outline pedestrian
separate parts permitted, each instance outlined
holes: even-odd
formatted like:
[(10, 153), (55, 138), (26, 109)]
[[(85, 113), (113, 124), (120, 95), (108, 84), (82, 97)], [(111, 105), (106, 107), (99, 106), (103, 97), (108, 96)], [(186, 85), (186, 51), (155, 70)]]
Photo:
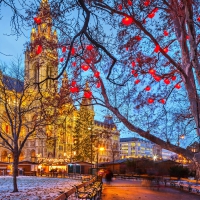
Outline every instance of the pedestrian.
[(108, 184), (110, 184), (111, 180), (112, 182), (113, 175), (112, 171), (109, 169), (106, 171), (105, 179)]

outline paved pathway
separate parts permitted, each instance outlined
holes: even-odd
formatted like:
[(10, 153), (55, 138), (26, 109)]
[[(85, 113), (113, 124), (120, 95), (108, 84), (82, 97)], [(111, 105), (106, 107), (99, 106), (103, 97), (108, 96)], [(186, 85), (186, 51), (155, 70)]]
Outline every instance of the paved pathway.
[(145, 186), (140, 182), (142, 181), (130, 180), (119, 180), (117, 179), (115, 180), (109, 184), (104, 183), (103, 186), (102, 200), (200, 200), (200, 195), (190, 193), (186, 191), (183, 191), (169, 187), (162, 187), (158, 190), (155, 188)]

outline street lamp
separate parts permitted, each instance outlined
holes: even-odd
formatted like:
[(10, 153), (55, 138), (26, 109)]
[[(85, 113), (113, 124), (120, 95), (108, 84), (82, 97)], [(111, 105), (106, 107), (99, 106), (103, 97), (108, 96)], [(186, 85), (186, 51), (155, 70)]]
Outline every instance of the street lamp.
[(99, 151), (101, 151), (101, 152), (105, 150), (105, 148), (103, 147), (99, 147), (101, 148), (97, 148), (97, 173), (98, 171), (98, 163), (99, 157), (98, 159)]

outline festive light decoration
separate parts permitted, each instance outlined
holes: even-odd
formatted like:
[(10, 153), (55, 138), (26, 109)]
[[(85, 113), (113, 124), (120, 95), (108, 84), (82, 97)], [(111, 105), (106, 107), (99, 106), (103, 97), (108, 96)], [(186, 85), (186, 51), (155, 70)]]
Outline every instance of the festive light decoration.
[(85, 59), (85, 61), (87, 64), (91, 64), (92, 60), (90, 59)]
[(91, 51), (93, 49), (93, 45), (87, 45), (86, 48), (87, 50)]
[(154, 101), (154, 99), (150, 98), (148, 100), (149, 105), (150, 103), (151, 105)]
[(135, 84), (141, 83), (140, 82), (140, 80), (138, 78), (136, 81), (135, 79)]
[(72, 66), (75, 67), (76, 66), (76, 62), (72, 62)]
[(84, 64), (80, 66), (82, 67), (81, 68), (85, 71), (87, 71), (89, 68), (89, 66), (85, 64)]
[(62, 48), (62, 52), (65, 53), (67, 48), (65, 46), (63, 47)]
[(171, 79), (173, 81), (177, 80), (176, 79), (176, 76), (172, 76)]
[(169, 34), (165, 29), (163, 33), (165, 35), (163, 36), (168, 36)]
[(41, 24), (41, 19), (38, 17), (34, 17), (34, 21), (37, 25)]
[(154, 8), (152, 12), (156, 13), (158, 10), (158, 8)]
[(97, 70), (94, 74), (95, 77), (98, 78), (100, 77), (100, 72), (98, 71)]
[(118, 9), (121, 11), (123, 8), (121, 4), (119, 6), (118, 4)]
[(76, 50), (75, 49), (73, 46), (71, 50), (71, 55), (75, 55)]
[(166, 78), (165, 80), (164, 78), (164, 83), (168, 85), (169, 83), (170, 85), (170, 80)]
[(92, 92), (90, 91), (85, 91), (84, 93), (84, 97), (87, 98), (91, 98), (92, 96)]
[(151, 89), (150, 85), (149, 87), (148, 85), (145, 89), (146, 91), (150, 91)]
[(99, 88), (101, 87), (101, 83), (99, 82), (97, 82), (96, 87)]
[(188, 39), (190, 38), (188, 34), (186, 37), (186, 40), (190, 40)]
[(159, 100), (160, 103), (165, 104), (166, 100), (164, 99)]
[(136, 38), (135, 39), (138, 41), (140, 41), (142, 39), (139, 35), (134, 37)]
[(200, 15), (197, 19), (198, 22), (200, 22)]
[(129, 49), (129, 47), (126, 47), (126, 51), (130, 50)]
[(148, 18), (151, 18), (152, 19), (155, 15), (154, 11), (153, 13), (152, 11), (149, 15), (148, 13)]
[(154, 50), (155, 53), (158, 53), (160, 50), (160, 46), (158, 45), (157, 44)]
[(136, 63), (134, 61), (131, 63), (132, 67), (135, 67), (136, 65)]
[(177, 83), (175, 86), (176, 89), (180, 89), (181, 87), (181, 85)]
[(40, 45), (38, 45), (36, 52), (37, 56), (38, 55), (42, 52), (42, 46)]
[(146, 7), (150, 5), (150, 0), (146, 0), (144, 3), (144, 7), (145, 5)]
[(63, 56), (61, 59), (60, 57), (60, 62), (63, 62), (64, 60)]
[(168, 48), (167, 47), (163, 49), (165, 53), (168, 53)]
[(136, 72), (136, 70), (132, 70), (131, 73), (134, 75)]
[(73, 80), (71, 83), (72, 87), (75, 87), (76, 83), (77, 82)]
[(161, 79), (162, 78), (156, 75), (154, 75), (153, 77), (158, 83)]
[(127, 26), (131, 25), (133, 23), (133, 19), (132, 18), (127, 16), (128, 17), (124, 17), (122, 20), (122, 24), (126, 25)]
[(70, 92), (74, 93), (79, 92), (79, 88), (77, 87), (71, 87), (70, 90)]
[(132, 1), (131, 0), (127, 0), (129, 1), (127, 2), (129, 6), (132, 6)]
[(149, 73), (152, 75), (155, 75), (156, 71), (155, 69), (149, 69)]
[(137, 77), (138, 77), (138, 74), (136, 73), (132, 76)]

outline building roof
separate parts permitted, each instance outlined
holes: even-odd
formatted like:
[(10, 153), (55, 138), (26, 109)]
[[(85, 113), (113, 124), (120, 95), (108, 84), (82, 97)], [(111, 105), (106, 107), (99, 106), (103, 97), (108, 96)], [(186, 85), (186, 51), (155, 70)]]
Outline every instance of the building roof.
[(24, 87), (24, 82), (14, 78), (7, 76), (3, 75), (3, 83), (7, 88), (9, 90), (13, 90), (20, 93), (21, 92), (23, 91)]
[(136, 141), (140, 141), (144, 142), (153, 143), (151, 141), (145, 140), (138, 138), (133, 137), (130, 137), (126, 138), (120, 138), (120, 142), (127, 142)]

